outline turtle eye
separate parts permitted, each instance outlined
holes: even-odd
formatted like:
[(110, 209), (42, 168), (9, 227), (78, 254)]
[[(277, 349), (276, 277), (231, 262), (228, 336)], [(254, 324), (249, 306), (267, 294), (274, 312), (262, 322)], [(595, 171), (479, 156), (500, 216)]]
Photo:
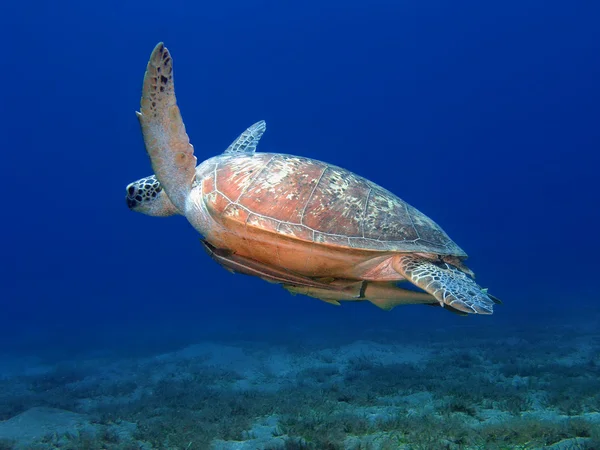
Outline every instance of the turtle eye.
[(128, 195), (132, 197), (133, 197), (134, 193), (135, 193), (135, 189), (133, 185), (130, 185), (127, 189)]

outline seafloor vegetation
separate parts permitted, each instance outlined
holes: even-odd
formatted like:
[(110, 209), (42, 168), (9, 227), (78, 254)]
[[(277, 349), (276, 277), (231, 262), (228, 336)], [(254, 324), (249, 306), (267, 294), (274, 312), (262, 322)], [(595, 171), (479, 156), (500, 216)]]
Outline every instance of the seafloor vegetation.
[(120, 449), (318, 449), (600, 449), (600, 331), (548, 326), (537, 330), (440, 330), (399, 338), (392, 333), (367, 341), (288, 344), (245, 342), (204, 343), (156, 356), (125, 359), (105, 356), (49, 365), (41, 361), (26, 363), (27, 371), (8, 370), (0, 384), (0, 449)]

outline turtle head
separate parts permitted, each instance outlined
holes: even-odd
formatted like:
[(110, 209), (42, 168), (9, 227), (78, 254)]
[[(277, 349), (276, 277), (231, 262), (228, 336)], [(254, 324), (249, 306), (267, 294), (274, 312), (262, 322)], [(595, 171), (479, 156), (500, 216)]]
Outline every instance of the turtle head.
[(165, 217), (180, 213), (171, 202), (156, 177), (154, 176), (146, 177), (129, 184), (126, 189), (126, 200), (128, 208), (133, 211), (142, 213), (150, 216)]

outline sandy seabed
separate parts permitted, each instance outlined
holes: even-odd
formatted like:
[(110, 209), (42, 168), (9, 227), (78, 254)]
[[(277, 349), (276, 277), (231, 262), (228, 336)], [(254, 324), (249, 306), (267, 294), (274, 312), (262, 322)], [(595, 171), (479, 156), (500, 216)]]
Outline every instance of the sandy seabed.
[(0, 358), (0, 449), (105, 449), (109, 450), (192, 449), (234, 450), (293, 449), (600, 449), (600, 331), (597, 326), (575, 327), (555, 325), (524, 329), (487, 330), (463, 328), (432, 330), (399, 338), (397, 333), (383, 331), (371, 340), (335, 340), (314, 338), (286, 343), (243, 339), (200, 342), (161, 354), (127, 355), (96, 351), (73, 360), (53, 360), (37, 356)]

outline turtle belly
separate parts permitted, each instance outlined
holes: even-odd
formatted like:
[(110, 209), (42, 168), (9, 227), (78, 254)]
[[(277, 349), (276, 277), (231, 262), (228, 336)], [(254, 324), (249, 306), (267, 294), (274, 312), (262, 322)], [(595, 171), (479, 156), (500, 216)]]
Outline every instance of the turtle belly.
[(232, 220), (225, 219), (216, 226), (212, 228), (206, 238), (214, 247), (230, 250), (241, 256), (269, 265), (308, 277), (317, 278), (329, 277), (353, 280), (368, 280), (388, 281), (404, 279), (397, 272), (387, 267), (393, 253), (333, 247), (325, 244), (306, 241), (285, 235), (271, 232)]

